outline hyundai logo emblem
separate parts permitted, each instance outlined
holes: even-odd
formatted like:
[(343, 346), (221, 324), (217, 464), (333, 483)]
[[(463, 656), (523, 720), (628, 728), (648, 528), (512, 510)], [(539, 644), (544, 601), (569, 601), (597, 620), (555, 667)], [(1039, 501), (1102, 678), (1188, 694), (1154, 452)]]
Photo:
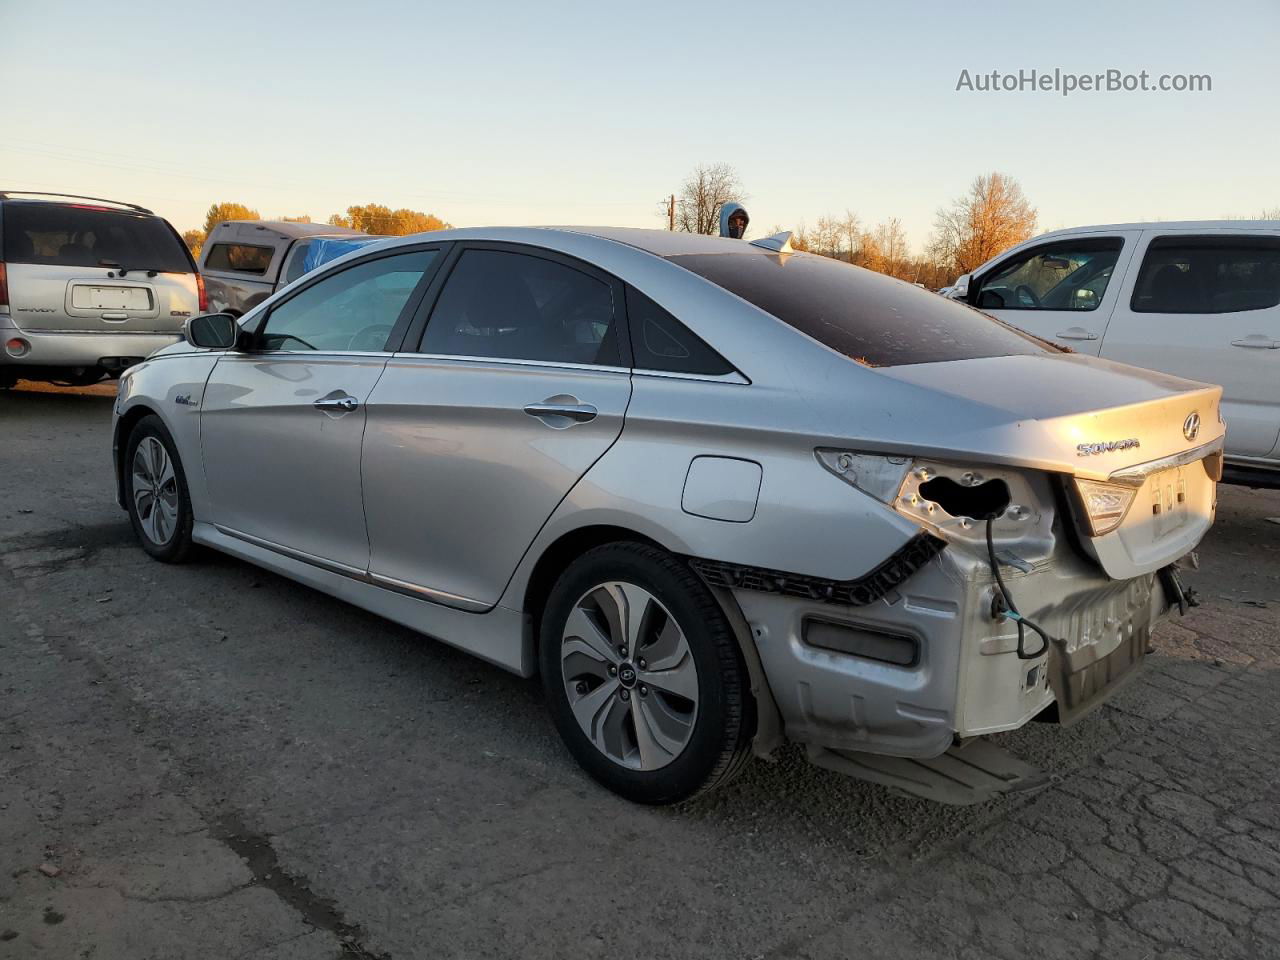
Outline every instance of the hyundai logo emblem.
[(619, 679), (624, 686), (630, 687), (636, 680), (636, 672), (632, 665), (628, 663), (624, 663), (619, 669), (618, 675)]
[(1198, 436), (1200, 425), (1200, 416), (1198, 412), (1193, 411), (1185, 419), (1183, 425), (1183, 433), (1185, 438), (1189, 441), (1194, 441)]

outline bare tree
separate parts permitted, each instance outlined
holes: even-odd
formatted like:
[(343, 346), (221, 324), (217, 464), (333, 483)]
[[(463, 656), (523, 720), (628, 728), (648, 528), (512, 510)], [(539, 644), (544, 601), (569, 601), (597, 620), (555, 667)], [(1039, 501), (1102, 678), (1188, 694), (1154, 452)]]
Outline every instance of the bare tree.
[(907, 279), (912, 272), (908, 260), (908, 247), (905, 232), (899, 218), (891, 218), (877, 225), (872, 237), (872, 242), (879, 254), (881, 262), (877, 269), (886, 274)]
[(860, 247), (861, 237), (861, 231), (859, 218), (852, 211), (846, 210), (845, 215), (839, 224), (842, 236), (842, 245), (848, 262), (854, 263)]
[(726, 203), (740, 202), (746, 197), (734, 167), (726, 163), (700, 164), (686, 180), (677, 196), (676, 229), (683, 232), (707, 235), (718, 235), (721, 210)]
[(935, 222), (936, 235), (930, 252), (934, 258), (950, 264), (956, 273), (967, 273), (997, 254), (1029, 238), (1035, 231), (1037, 212), (1028, 202), (1016, 180), (998, 172), (977, 176), (966, 194), (956, 199), (951, 206), (938, 210)]

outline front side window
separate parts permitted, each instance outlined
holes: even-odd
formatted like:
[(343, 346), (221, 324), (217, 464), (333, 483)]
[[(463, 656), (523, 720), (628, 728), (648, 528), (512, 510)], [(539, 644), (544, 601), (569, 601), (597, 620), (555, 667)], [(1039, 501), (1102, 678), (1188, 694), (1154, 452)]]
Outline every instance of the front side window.
[(966, 306), (891, 277), (818, 255), (759, 252), (745, 244), (748, 249), (732, 253), (674, 255), (667, 259), (718, 285), (828, 347), (868, 366), (887, 366), (999, 356), (1058, 352), (1054, 347)]
[(981, 309), (1092, 311), (1099, 306), (1111, 278), (1123, 244), (1121, 238), (1101, 238), (1058, 243), (1025, 252), (998, 266), (993, 273), (982, 279), (974, 302)]
[(464, 252), (451, 272), (428, 323), (420, 350), (425, 353), (452, 356), (617, 366), (621, 363), (615, 326), (611, 286), (563, 263), (529, 255), (499, 250), (473, 249)]
[(274, 256), (275, 247), (243, 244), (218, 243), (211, 247), (205, 259), (205, 268), (209, 270), (235, 272), (264, 275)]
[(130, 270), (182, 273), (193, 273), (193, 266), (183, 243), (166, 221), (156, 216), (72, 204), (68, 205), (39, 202), (5, 204), (3, 225), (3, 260), (20, 263), (89, 267), (123, 268)]
[(1227, 313), (1270, 308), (1280, 303), (1280, 237), (1200, 237), (1166, 236), (1153, 239), (1149, 245), (1136, 281), (1131, 307), (1134, 312), (1165, 313)]
[(376, 352), (385, 349), (387, 339), (436, 254), (436, 250), (420, 250), (363, 262), (325, 277), (271, 310), (259, 335), (261, 348), (268, 350), (299, 350)]

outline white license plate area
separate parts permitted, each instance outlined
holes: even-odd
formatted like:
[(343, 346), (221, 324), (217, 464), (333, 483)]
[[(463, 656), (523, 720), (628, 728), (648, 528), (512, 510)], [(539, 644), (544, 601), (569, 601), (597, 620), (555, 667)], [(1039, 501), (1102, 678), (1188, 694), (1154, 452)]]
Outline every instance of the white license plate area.
[[(1144, 492), (1147, 510), (1150, 514), (1154, 539), (1158, 540), (1185, 524), (1189, 517), (1189, 494), (1186, 468), (1179, 467), (1154, 474), (1148, 478)], [(1196, 469), (1203, 469), (1199, 464), (1195, 464)]]
[(152, 310), (151, 292), (146, 288), (102, 285), (76, 285), (72, 292), (72, 307), (81, 310), (119, 310), (145, 312)]

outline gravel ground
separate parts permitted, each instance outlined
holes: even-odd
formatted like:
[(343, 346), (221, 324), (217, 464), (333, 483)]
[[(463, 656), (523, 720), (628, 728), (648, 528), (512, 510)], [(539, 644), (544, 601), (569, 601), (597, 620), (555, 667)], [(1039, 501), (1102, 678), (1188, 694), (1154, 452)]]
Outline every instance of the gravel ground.
[(111, 388), (86, 390), (18, 389), (0, 398), (0, 958), (160, 958), (745, 957), (1029, 958), (1280, 957), (1280, 523), (1280, 493), (1223, 487), (1218, 522), (1191, 579), (1205, 603), (1186, 618), (1161, 627), (1146, 675), (1091, 718), (1068, 731), (1034, 723), (1003, 743), (1058, 776), (1047, 791), (967, 809), (932, 805), (809, 767), (791, 750), (775, 764), (757, 763), (727, 790), (678, 810), (630, 806), (589, 783), (559, 745), (535, 685), (244, 563), (212, 554), (182, 568), (159, 565), (142, 554), (112, 496), (108, 431)]

